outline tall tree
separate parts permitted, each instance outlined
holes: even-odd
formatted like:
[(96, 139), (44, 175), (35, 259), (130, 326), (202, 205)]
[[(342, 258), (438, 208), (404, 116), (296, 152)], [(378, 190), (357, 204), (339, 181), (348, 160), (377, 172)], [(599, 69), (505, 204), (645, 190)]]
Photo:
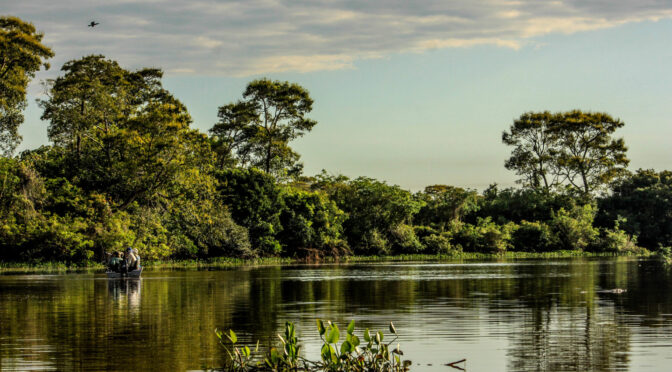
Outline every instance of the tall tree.
[(516, 171), (522, 178), (519, 182), (530, 188), (547, 191), (553, 188), (566, 187), (586, 196), (592, 194), (623, 173), (629, 161), (626, 156), (627, 148), (622, 138), (615, 139), (611, 135), (625, 124), (605, 113), (594, 113), (575, 110), (552, 114), (548, 112), (523, 114), (511, 127), (510, 132), (504, 132), (502, 137), (503, 143), (515, 147), (505, 164), (506, 168)]
[(598, 190), (619, 176), (625, 174), (629, 160), (626, 156), (627, 148), (622, 138), (612, 138), (612, 134), (618, 129), (624, 126), (623, 122), (605, 113), (592, 113), (575, 110), (570, 112), (555, 114), (552, 130), (558, 140), (558, 152), (556, 156), (557, 172), (576, 190), (586, 195)]
[(37, 32), (34, 26), (15, 17), (0, 17), (0, 153), (10, 157), (22, 139), (17, 130), (24, 120), (22, 112), (26, 106), (26, 91), (28, 84), (42, 66), (47, 70), (50, 66), (44, 61), (54, 55), (51, 49), (41, 43), (44, 34)]
[(522, 115), (511, 124), (510, 131), (502, 133), (502, 142), (510, 146), (515, 146), (510, 158), (505, 163), (505, 167), (516, 172), (516, 174), (522, 177), (518, 182), (527, 187), (548, 190), (556, 185), (558, 181), (557, 173), (554, 171), (553, 152), (556, 141), (554, 134), (549, 130), (554, 116), (549, 111), (539, 113), (529, 112)]
[(121, 68), (117, 63), (102, 56), (88, 56), (81, 59), (68, 62), (62, 68), (65, 74), (53, 81), (48, 100), (40, 101), (44, 110), (43, 119), (51, 121), (47, 132), (56, 146), (66, 149), (75, 165), (69, 174), (81, 186), (88, 190), (96, 190), (106, 193), (119, 208), (125, 208), (135, 201), (146, 203), (155, 199), (186, 172), (203, 167), (211, 162), (209, 148), (205, 136), (189, 128), (191, 119), (184, 105), (161, 86), (162, 71), (154, 69), (144, 69), (133, 72)]
[(286, 173), (299, 173), (302, 167), (298, 162), (299, 156), (289, 145), (290, 141), (302, 136), (316, 125), (316, 121), (305, 117), (311, 111), (313, 102), (307, 90), (297, 84), (262, 79), (250, 82), (243, 94), (243, 100), (220, 107), (218, 113), (219, 121), (210, 131), (219, 146), (219, 158), (234, 157), (243, 165), (258, 167), (267, 173), (282, 176)]

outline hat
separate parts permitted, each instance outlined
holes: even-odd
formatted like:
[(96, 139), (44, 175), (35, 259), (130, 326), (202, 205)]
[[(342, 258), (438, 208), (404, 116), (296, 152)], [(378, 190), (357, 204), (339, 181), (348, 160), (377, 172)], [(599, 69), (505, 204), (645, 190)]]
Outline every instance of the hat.
[(126, 252), (132, 252), (132, 248), (130, 247), (129, 246), (126, 250)]

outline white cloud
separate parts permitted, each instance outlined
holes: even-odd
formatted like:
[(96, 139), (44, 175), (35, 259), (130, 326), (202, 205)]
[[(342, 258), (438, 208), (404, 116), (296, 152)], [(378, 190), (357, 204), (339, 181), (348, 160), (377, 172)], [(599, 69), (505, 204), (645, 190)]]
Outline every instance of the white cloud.
[[(53, 47), (58, 55), (52, 64), (58, 66), (67, 60), (90, 54), (103, 54), (129, 67), (156, 66), (174, 74), (228, 75), (232, 76), (289, 71), (302, 72), (351, 68), (357, 60), (404, 52), (422, 52), (429, 49), (465, 47), (487, 45), (517, 49), (531, 42), (533, 38), (552, 33), (573, 33), (613, 27), (626, 23), (672, 18), (672, 3), (668, 0), (573, 0), (551, 1), (525, 0), (512, 1), (500, 0), (429, 0), (419, 1), (397, 0), (376, 1), (334, 0), (127, 0), (112, 2), (100, 0), (22, 0), (3, 5), (3, 14), (12, 14), (32, 22), (45, 33), (45, 42)], [(92, 19), (101, 23), (95, 28), (85, 27)]]

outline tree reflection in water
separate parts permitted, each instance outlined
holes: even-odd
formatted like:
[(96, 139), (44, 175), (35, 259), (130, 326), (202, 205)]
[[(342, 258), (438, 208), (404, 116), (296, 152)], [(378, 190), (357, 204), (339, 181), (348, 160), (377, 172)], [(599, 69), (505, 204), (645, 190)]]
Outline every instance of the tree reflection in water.
[[(513, 370), (517, 371), (564, 370), (660, 370), (672, 352), (668, 336), (672, 328), (672, 288), (672, 273), (657, 262), (620, 259), (499, 262), (476, 264), (440, 264), (436, 263), (253, 267), (218, 271), (143, 272), (143, 280), (111, 280), (95, 275), (0, 276), (0, 368), (4, 371), (35, 365), (60, 370), (112, 370), (120, 368), (120, 355), (124, 355), (125, 370), (187, 370), (223, 366), (223, 353), (213, 332), (215, 328), (236, 330), (241, 343), (253, 343), (259, 338), (262, 346), (277, 342), (276, 333), (282, 330), (285, 321), (294, 321), (305, 351), (317, 355), (320, 343), (315, 331), (315, 317), (343, 324), (354, 318), (358, 328), (386, 329), (389, 320), (395, 322), (407, 358), (424, 364), (420, 370), (446, 370), (442, 364), (466, 357), (470, 370)], [(614, 288), (628, 289), (622, 294), (602, 292)]]

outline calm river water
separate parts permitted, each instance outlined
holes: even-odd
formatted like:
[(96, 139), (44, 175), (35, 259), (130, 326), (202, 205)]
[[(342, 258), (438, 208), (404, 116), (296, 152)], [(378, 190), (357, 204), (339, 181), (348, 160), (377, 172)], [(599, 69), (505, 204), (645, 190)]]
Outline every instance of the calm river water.
[[(243, 268), (214, 271), (146, 271), (141, 280), (109, 280), (102, 274), (32, 275), (0, 275), (0, 370), (128, 370), (183, 371), (222, 367), (224, 354), (214, 334), (214, 328), (234, 329), (245, 343), (260, 339), (262, 345), (271, 341), (287, 320), (294, 320), (308, 357), (319, 355), (315, 318), (330, 319), (343, 326), (351, 319), (356, 319), (358, 335), (366, 327), (386, 331), (388, 322), (394, 320), (406, 358), (414, 361), (412, 371), (451, 371), (443, 364), (465, 358), (467, 371), (585, 371), (589, 370), (672, 371), (672, 271), (655, 261), (623, 258), (608, 259), (461, 263), (391, 263)], [(618, 294), (610, 290), (619, 288), (628, 291)]]

